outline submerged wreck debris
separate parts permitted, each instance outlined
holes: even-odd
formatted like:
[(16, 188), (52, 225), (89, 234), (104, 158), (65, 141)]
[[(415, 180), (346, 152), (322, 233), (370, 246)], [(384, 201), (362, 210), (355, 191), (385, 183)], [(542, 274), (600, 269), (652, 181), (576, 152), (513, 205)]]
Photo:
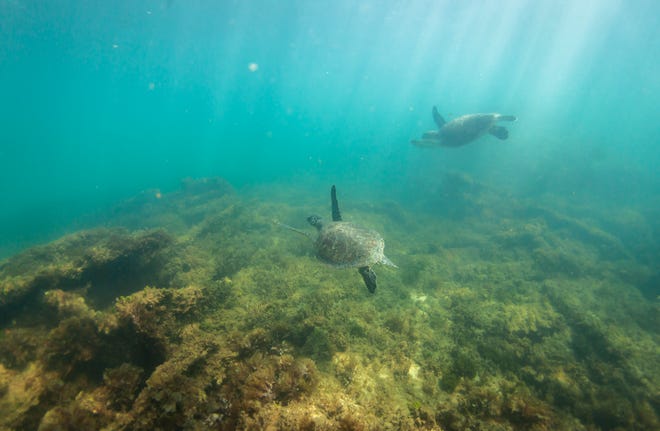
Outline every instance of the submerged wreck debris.
[[(436, 212), (396, 210), (405, 227), (389, 222), (388, 234), (398, 246), (401, 271), (383, 274), (387, 286), (375, 300), (366, 301), (358, 289), (345, 289), (356, 282), (352, 274), (318, 265), (313, 256), (300, 253), (294, 239), (276, 234), (271, 223), (274, 205), (240, 201), (225, 180), (189, 180), (181, 190), (160, 196), (156, 205), (132, 205), (130, 219), (168, 230), (97, 229), (67, 236), (50, 244), (31, 249), (0, 263), (0, 430), (258, 430), (409, 430), (578, 431), (659, 429), (658, 301), (642, 296), (635, 280), (647, 280), (654, 271), (646, 261), (635, 262), (625, 243), (598, 227), (536, 209), (524, 210), (524, 203), (489, 208), (482, 187), (467, 177), (455, 176), (449, 189), (459, 188), (459, 213), (481, 215), (465, 220), (452, 211), (439, 218)], [(358, 209), (355, 219), (371, 217), (371, 208)], [(284, 211), (305, 214), (304, 205)]]

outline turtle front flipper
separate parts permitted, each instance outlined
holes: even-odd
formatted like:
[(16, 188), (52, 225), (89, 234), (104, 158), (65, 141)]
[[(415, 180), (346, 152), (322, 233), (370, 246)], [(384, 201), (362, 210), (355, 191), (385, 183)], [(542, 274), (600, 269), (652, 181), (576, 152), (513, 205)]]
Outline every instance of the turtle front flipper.
[(361, 275), (370, 293), (374, 293), (376, 289), (377, 285), (376, 280), (377, 278), (375, 273), (370, 267), (367, 266), (358, 268)]
[(432, 116), (434, 121), (439, 129), (443, 127), (446, 122), (445, 120), (439, 113), (436, 106), (433, 106), (432, 111)]
[(335, 185), (332, 185), (331, 190), (331, 194), (332, 216), (332, 220), (335, 221), (342, 221), (341, 215), (339, 209), (338, 203), (336, 195), (336, 189)]

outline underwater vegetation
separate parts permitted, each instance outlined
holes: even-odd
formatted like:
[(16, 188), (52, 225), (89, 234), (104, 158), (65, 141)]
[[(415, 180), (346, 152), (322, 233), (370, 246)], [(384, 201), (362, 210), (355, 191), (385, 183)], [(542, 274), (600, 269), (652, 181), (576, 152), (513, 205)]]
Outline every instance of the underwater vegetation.
[(624, 239), (623, 230), (655, 233), (653, 222), (629, 209), (598, 222), (580, 217), (579, 212), (561, 211), (504, 195), (461, 174), (448, 174), (427, 201), (406, 209), (391, 201), (351, 206), (351, 219), (382, 232), (390, 255), (400, 269), (379, 271), (379, 290), (370, 296), (355, 273), (323, 265), (314, 257), (312, 243), (273, 224), (274, 219), (300, 225), (298, 215), (310, 212), (309, 202), (277, 202), (267, 190), (242, 196), (222, 179), (185, 180), (180, 190), (169, 193), (148, 191), (118, 206), (105, 227), (74, 233), (49, 244), (31, 248), (0, 263), (0, 430), (294, 430), (660, 430), (660, 308), (657, 295), (650, 294), (657, 280), (654, 235), (637, 235), (634, 244)]

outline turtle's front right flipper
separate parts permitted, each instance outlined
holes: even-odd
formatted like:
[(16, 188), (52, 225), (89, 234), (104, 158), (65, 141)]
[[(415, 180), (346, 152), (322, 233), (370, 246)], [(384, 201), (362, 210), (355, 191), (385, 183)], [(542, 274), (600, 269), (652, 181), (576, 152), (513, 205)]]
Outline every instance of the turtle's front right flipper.
[(332, 216), (332, 220), (335, 221), (342, 221), (342, 218), (340, 212), (336, 195), (336, 189), (335, 185), (332, 185), (331, 190), (331, 196)]
[(358, 268), (361, 275), (370, 293), (374, 293), (376, 289), (377, 285), (376, 280), (377, 278), (375, 273), (370, 267), (367, 266)]

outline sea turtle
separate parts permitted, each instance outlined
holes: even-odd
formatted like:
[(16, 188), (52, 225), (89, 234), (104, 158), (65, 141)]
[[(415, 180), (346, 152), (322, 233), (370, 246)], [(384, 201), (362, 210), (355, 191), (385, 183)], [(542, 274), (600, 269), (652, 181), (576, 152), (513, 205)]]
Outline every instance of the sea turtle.
[(411, 143), (416, 146), (427, 147), (443, 146), (444, 147), (459, 147), (467, 144), (484, 134), (489, 133), (499, 139), (504, 140), (508, 138), (508, 130), (504, 127), (495, 124), (499, 121), (516, 121), (516, 117), (512, 115), (504, 115), (496, 113), (484, 114), (472, 114), (464, 115), (448, 122), (440, 115), (435, 105), (432, 110), (432, 116), (439, 129), (424, 133), (421, 140), (412, 140)]
[[(307, 218), (308, 222), (317, 229), (318, 235), (314, 243), (317, 257), (322, 261), (335, 267), (342, 268), (357, 267), (370, 293), (374, 293), (377, 286), (375, 273), (371, 267), (379, 263), (394, 267), (398, 267), (384, 255), (384, 241), (381, 235), (376, 231), (360, 227), (352, 223), (343, 221), (340, 212), (336, 195), (336, 188), (333, 184), (331, 188), (332, 222), (324, 223), (319, 216), (313, 215)], [(283, 226), (311, 238), (308, 233), (284, 224)]]

